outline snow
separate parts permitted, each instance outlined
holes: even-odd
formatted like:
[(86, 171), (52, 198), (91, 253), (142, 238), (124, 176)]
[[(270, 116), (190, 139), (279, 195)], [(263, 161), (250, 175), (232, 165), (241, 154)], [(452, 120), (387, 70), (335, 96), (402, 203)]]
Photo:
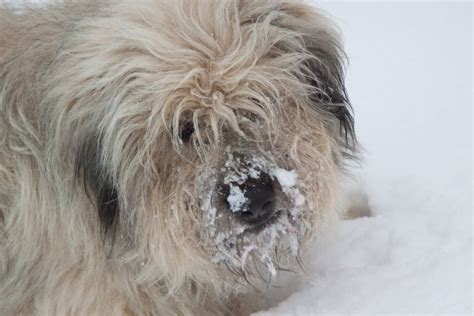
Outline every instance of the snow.
[(244, 194), (240, 187), (231, 184), (230, 187), (230, 192), (227, 198), (227, 203), (228, 201), (230, 210), (234, 213), (241, 211), (243, 206), (247, 203), (247, 199)]
[(354, 314), (369, 315), (386, 313), (399, 314), (472, 314), (472, 134), (472, 3), (374, 3), (325, 2), (317, 4), (335, 18), (341, 27), (350, 61), (347, 76), (348, 90), (355, 108), (357, 133), (365, 150), (365, 161), (361, 170), (355, 170), (356, 180), (351, 184), (366, 192), (373, 216), (341, 221), (328, 228), (314, 243), (303, 257), (307, 270), (305, 274), (282, 275), (281, 288), (272, 289), (268, 295), (274, 306), (255, 315), (313, 315)]
[(275, 176), (279, 183), (282, 187), (292, 187), (296, 185), (297, 177), (296, 173), (294, 171), (290, 171), (280, 168), (278, 168), (273, 171), (273, 175)]

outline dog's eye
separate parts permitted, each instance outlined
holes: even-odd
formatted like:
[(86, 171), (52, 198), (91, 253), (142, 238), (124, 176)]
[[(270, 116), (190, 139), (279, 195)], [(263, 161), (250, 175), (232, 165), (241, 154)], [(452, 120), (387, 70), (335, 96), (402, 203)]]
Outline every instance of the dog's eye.
[(181, 140), (185, 143), (189, 142), (194, 132), (194, 124), (191, 122), (185, 122), (181, 124), (180, 131), (180, 136)]

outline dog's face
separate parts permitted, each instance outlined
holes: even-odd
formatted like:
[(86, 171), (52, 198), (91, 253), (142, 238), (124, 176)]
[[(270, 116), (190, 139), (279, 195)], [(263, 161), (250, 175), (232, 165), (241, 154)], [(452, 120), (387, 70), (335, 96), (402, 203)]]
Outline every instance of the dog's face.
[(101, 8), (97, 17), (86, 19), (72, 30), (56, 58), (57, 75), (49, 96), (54, 114), (52, 151), (57, 159), (69, 161), (64, 168), (76, 168), (76, 178), (72, 181), (70, 194), (87, 195), (95, 209), (91, 217), (101, 232), (110, 255), (132, 266), (143, 282), (170, 282), (176, 284), (189, 279), (200, 282), (217, 272), (215, 280), (205, 280), (211, 283), (228, 282), (236, 277), (250, 280), (271, 277), (290, 258), (298, 255), (299, 244), (318, 229), (317, 225), (337, 209), (337, 185), (345, 157), (353, 145), (353, 123), (343, 83), (343, 54), (335, 31), (325, 18), (306, 5), (274, 1), (151, 1)]

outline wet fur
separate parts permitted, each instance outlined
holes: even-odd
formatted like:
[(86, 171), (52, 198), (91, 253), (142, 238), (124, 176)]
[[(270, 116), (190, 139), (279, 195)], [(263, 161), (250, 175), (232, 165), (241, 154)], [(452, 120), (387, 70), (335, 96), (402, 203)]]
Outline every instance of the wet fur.
[[(240, 271), (212, 262), (213, 246), (202, 212), (202, 195), (208, 179), (222, 167), (225, 148), (230, 147), (244, 154), (267, 154), (279, 167), (296, 170), (307, 206), (301, 218), (310, 229), (301, 233), (301, 242), (317, 234), (319, 225), (338, 213), (340, 178), (347, 160), (354, 158), (355, 140), (352, 115), (344, 84), (344, 55), (336, 29), (327, 18), (311, 7), (296, 1), (262, 0), (185, 1), (69, 1), (15, 12), (11, 7), (0, 10), (0, 314), (82, 314), (87, 315), (132, 314), (136, 315), (201, 314), (221, 314), (251, 311), (243, 295), (254, 290), (244, 279), (261, 277), (251, 266)], [(183, 127), (191, 124), (195, 132), (187, 142), (182, 140)], [(235, 284), (242, 284), (237, 294)]]

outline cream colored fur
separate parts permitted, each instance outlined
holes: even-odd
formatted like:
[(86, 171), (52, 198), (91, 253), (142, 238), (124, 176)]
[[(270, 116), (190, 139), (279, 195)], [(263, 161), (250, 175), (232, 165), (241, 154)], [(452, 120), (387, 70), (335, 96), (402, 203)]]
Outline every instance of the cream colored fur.
[[(69, 1), (18, 11), (7, 8), (0, 9), (0, 315), (122, 315), (219, 314), (246, 313), (258, 307), (249, 303), (245, 295), (256, 290), (247, 281), (262, 291), (268, 278), (260, 276), (258, 251), (244, 266), (230, 267), (215, 261), (215, 241), (203, 208), (203, 195), (214, 192), (211, 179), (220, 179), (226, 148), (244, 155), (263, 157), (277, 166), (298, 173), (298, 188), (306, 200), (299, 220), (305, 228), (297, 232), (299, 241), (303, 242), (318, 233), (318, 226), (338, 213), (338, 187), (350, 136), (341, 132), (341, 122), (331, 110), (348, 105), (330, 99), (334, 90), (341, 89), (343, 55), (335, 27), (313, 8), (296, 1), (250, 0), (119, 0), (115, 1)], [(99, 220), (95, 182), (100, 189), (109, 184), (117, 197), (118, 218), (105, 231)], [(193, 123), (195, 131), (189, 143), (183, 143), (179, 135), (184, 121)], [(283, 244), (277, 243), (275, 248), (279, 254), (271, 262), (295, 262)], [(215, 205), (226, 219), (224, 205)], [(223, 232), (225, 223), (215, 229)]]

